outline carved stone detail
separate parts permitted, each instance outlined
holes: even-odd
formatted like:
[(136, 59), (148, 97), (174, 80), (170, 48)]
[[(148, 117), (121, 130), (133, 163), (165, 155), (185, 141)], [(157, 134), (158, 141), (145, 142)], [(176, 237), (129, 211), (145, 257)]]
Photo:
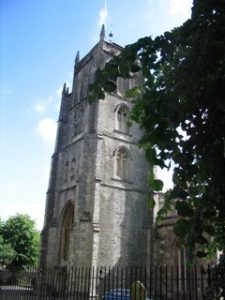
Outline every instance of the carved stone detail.
[(84, 109), (83, 105), (81, 105), (76, 109), (75, 113), (74, 124), (74, 135), (75, 135), (79, 134), (82, 130), (83, 125), (84, 113)]

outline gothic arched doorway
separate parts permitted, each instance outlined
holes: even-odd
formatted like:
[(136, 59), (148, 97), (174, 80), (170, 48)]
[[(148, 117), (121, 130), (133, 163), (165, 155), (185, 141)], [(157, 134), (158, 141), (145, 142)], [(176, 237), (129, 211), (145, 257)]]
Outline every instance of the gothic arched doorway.
[(62, 216), (61, 228), (60, 245), (60, 261), (67, 261), (69, 257), (69, 253), (71, 241), (71, 232), (74, 220), (74, 205), (70, 202), (66, 207)]

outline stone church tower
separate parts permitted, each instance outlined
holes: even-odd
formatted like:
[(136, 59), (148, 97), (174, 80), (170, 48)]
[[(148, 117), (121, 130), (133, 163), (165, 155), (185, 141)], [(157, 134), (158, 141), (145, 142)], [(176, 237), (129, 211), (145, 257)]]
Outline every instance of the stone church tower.
[(103, 26), (100, 35), (100, 40), (86, 56), (79, 61), (79, 53), (75, 61), (73, 85), (71, 93), (64, 85), (58, 124), (58, 129), (55, 148), (52, 158), (51, 171), (46, 203), (45, 221), (42, 235), (41, 266), (50, 267), (61, 265), (96, 266), (143, 265), (150, 263), (151, 251), (151, 219), (147, 208), (146, 193), (148, 168), (144, 153), (137, 145), (142, 133), (136, 123), (129, 127), (127, 123), (132, 104), (124, 95), (125, 91), (135, 85), (140, 79), (137, 75), (128, 80), (118, 79), (118, 85), (117, 92), (106, 95), (105, 99), (90, 105), (85, 100), (89, 84), (93, 82), (96, 70), (103, 68), (105, 63), (114, 56), (119, 54), (122, 49), (119, 45), (104, 41), (105, 33)]

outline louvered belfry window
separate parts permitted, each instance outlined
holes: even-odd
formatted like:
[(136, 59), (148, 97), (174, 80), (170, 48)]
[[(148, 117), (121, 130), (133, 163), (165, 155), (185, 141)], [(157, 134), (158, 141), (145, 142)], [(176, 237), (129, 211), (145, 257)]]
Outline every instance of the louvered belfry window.
[(124, 133), (129, 133), (129, 128), (128, 124), (129, 116), (129, 108), (127, 106), (123, 105), (122, 105), (118, 108), (117, 112), (117, 116), (118, 130)]

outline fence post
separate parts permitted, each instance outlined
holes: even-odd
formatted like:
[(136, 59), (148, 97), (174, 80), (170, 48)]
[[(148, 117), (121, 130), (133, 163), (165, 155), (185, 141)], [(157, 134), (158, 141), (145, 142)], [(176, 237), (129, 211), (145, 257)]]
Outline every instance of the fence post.
[(42, 277), (43, 269), (41, 268), (38, 269), (37, 284), (37, 300), (41, 300), (42, 299), (42, 295), (43, 281), (43, 275)]

